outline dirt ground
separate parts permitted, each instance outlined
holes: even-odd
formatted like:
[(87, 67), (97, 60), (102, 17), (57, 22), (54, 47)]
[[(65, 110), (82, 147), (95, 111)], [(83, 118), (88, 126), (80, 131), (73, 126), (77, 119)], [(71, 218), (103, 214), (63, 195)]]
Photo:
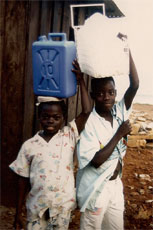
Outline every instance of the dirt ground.
[[(137, 147), (133, 148), (128, 148), (127, 153), (124, 159), (124, 167), (122, 180), (124, 185), (125, 203), (125, 213), (124, 217), (125, 221), (125, 230), (153, 230), (153, 179), (152, 175), (153, 163), (153, 148), (149, 147)], [(14, 208), (9, 208), (2, 206), (0, 207), (1, 212), (0, 215), (1, 215), (0, 230), (11, 230), (13, 229), (12, 225), (15, 211)], [(145, 118), (147, 118), (147, 122), (153, 122), (153, 106), (151, 105), (134, 104), (132, 109), (141, 112), (146, 112)], [(73, 214), (71, 223), (69, 229), (72, 230), (79, 230), (79, 226), (80, 214), (78, 209), (76, 209)]]

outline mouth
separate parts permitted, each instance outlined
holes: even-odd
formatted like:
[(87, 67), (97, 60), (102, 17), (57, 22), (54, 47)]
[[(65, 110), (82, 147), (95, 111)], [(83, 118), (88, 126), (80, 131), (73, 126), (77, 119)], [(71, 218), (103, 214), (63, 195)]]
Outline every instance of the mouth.
[(50, 126), (46, 127), (47, 130), (52, 131), (55, 129), (53, 126)]
[(113, 103), (111, 103), (105, 102), (107, 103), (103, 103), (103, 108), (110, 111), (113, 105), (111, 104)]
[(111, 106), (113, 104), (110, 102), (109, 102), (102, 103), (106, 106)]

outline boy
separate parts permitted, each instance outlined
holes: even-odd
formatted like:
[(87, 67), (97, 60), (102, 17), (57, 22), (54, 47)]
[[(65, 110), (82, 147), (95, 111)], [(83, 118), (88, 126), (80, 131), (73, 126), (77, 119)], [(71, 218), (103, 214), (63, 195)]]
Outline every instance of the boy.
[(77, 147), (78, 153), (79, 168), (77, 176), (77, 197), (79, 206), (82, 213), (81, 216), (80, 229), (83, 230), (99, 229), (106, 230), (123, 230), (123, 218), (124, 204), (123, 191), (121, 179), (121, 175), (123, 163), (123, 156), (124, 158), (126, 148), (125, 143), (127, 134), (129, 134), (131, 130), (131, 126), (129, 121), (127, 118), (132, 102), (139, 85), (138, 75), (130, 52), (130, 73), (129, 77), (130, 83), (129, 87), (125, 93), (123, 99), (115, 105), (116, 91), (114, 81), (112, 77), (96, 79), (92, 79), (91, 86), (91, 96), (95, 103), (95, 105), (86, 123), (85, 128), (81, 134), (79, 142)]
[(22, 218), (22, 207), (26, 194), (29, 183), (30, 183), (30, 190), (26, 199), (27, 217), (27, 225), (26, 229), (31, 230), (68, 230), (71, 211), (76, 207), (76, 201), (73, 170), (73, 158), (75, 145), (79, 137), (79, 134), (82, 130), (91, 110), (90, 102), (83, 78), (83, 75), (80, 70), (76, 59), (73, 63), (75, 69), (71, 70), (76, 74), (77, 79), (80, 84), (80, 88), (82, 104), (82, 111), (80, 115), (67, 126), (64, 126), (64, 122), (66, 117), (66, 106), (64, 100), (50, 97), (38, 97), (38, 114), (42, 129), (35, 136), (24, 142), (15, 161), (10, 166), (11, 169), (20, 176), (19, 181), (18, 196), (18, 200), (14, 226), (16, 230), (25, 229)]

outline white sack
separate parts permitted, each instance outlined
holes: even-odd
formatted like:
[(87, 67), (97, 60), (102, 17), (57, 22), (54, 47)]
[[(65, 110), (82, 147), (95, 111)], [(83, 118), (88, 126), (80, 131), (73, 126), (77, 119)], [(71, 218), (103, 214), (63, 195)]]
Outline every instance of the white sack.
[(77, 56), (81, 71), (93, 77), (98, 78), (102, 77), (115, 76), (129, 74), (129, 51), (127, 41), (127, 39), (122, 40), (117, 37), (119, 32), (125, 34), (124, 28), (125, 22), (124, 24), (124, 19), (118, 18), (109, 18), (99, 13), (95, 13), (85, 21), (85, 24), (79, 29), (75, 29), (75, 36), (77, 52)]

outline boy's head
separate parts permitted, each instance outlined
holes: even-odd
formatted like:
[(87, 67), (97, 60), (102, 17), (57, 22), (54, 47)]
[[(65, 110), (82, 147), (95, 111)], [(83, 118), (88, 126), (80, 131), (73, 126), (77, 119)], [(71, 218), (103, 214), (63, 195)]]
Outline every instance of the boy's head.
[(115, 102), (116, 95), (115, 82), (113, 78), (111, 77), (107, 77), (103, 78), (93, 78), (91, 81), (91, 96), (94, 101), (95, 101), (95, 105), (96, 111), (100, 112), (98, 113), (103, 112), (110, 111), (113, 106)]
[(67, 107), (63, 99), (59, 101), (53, 101), (41, 102), (38, 106), (38, 116), (42, 127), (45, 133), (45, 134), (54, 135), (55, 135), (62, 126), (67, 115)]

